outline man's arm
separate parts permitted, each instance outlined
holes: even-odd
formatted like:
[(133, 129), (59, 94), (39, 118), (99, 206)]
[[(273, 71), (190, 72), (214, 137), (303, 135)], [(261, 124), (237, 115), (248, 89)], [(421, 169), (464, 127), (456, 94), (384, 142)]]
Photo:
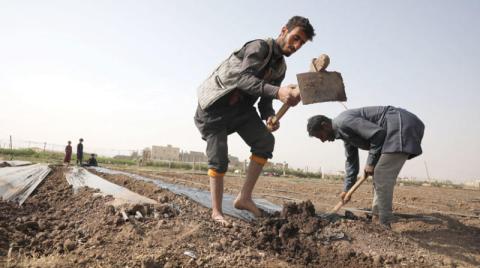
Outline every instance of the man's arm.
[(258, 77), (258, 76), (262, 70), (260, 69), (268, 56), (269, 51), (269, 47), (268, 43), (262, 40), (258, 40), (249, 43), (245, 46), (243, 59), (240, 72), (242, 73), (236, 87), (247, 93), (254, 96), (276, 98), (279, 86), (267, 83), (262, 79)]
[[(258, 108), (260, 112), (261, 117), (263, 120), (267, 120), (269, 116), (273, 116), (275, 115), (275, 111), (273, 108), (272, 104), (273, 98), (267, 97), (262, 97), (258, 104)], [(284, 73), (282, 76), (275, 80), (271, 82), (271, 85), (276, 86), (280, 86), (285, 77)]]
[(344, 142), (345, 152), (346, 158), (345, 167), (346, 175), (344, 181), (344, 187), (343, 191), (346, 192), (355, 184), (357, 180), (357, 176), (359, 172), (359, 161), (358, 148), (346, 142)]

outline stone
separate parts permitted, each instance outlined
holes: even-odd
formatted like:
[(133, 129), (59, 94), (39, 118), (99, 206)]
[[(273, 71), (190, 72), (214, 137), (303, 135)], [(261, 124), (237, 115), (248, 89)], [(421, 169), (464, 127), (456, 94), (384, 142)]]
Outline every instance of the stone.
[(108, 205), (105, 210), (106, 214), (113, 215), (115, 215), (115, 209), (113, 205)]
[(376, 255), (374, 256), (373, 257), (373, 265), (379, 267), (377, 266), (381, 266), (383, 259), (384, 258), (380, 255)]
[(210, 248), (212, 248), (218, 251), (222, 251), (223, 249), (222, 245), (218, 242), (214, 242), (210, 244)]
[(64, 250), (68, 252), (69, 251), (73, 251), (76, 247), (76, 243), (73, 241), (69, 239), (68, 239), (64, 241), (63, 246)]

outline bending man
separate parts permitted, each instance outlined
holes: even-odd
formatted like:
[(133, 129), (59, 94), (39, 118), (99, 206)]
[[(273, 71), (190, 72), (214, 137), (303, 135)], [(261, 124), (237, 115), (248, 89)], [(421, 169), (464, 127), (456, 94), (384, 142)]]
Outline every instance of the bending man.
[(349, 189), (355, 184), (359, 170), (359, 163), (358, 148), (369, 151), (367, 162), (364, 169), (364, 176), (373, 175), (374, 195), (372, 213), (379, 216), (379, 220), (382, 225), (389, 227), (392, 220), (392, 208), (393, 192), (397, 177), (406, 160), (416, 157), (422, 153), (421, 143), (424, 132), (424, 125), (418, 117), (403, 109), (390, 106), (376, 106), (347, 110), (332, 120), (322, 115), (311, 117), (308, 121), (307, 130), (310, 136), (316, 137), (323, 142), (338, 139), (344, 140), (346, 159), (346, 174), (343, 191), (341, 195), (342, 200)]
[[(228, 157), (227, 136), (232, 133), (237, 132), (240, 136), (251, 148), (251, 159), (247, 172), (246, 180), (241, 191), (234, 202), (235, 208), (251, 211), (256, 216), (262, 215), (252, 199), (253, 189), (267, 159), (271, 158), (274, 147), (274, 138), (271, 132), (279, 129), (279, 123), (271, 124), (275, 112), (272, 107), (272, 100), (277, 99), (294, 107), (300, 100), (298, 89), (294, 86), (279, 87), (285, 76), (286, 68), (284, 56), (289, 56), (294, 53), (315, 36), (313, 27), (306, 18), (296, 16), (291, 18), (281, 30), (280, 35), (275, 39), (255, 40), (248, 42), (239, 49), (231, 54), (200, 86), (198, 90), (198, 106), (194, 119), (202, 137), (206, 141), (212, 203), (212, 219), (226, 225), (230, 224), (225, 220), (222, 210), (223, 186), (223, 178), (228, 166)], [(254, 105), (260, 97), (258, 108), (260, 116), (255, 109)], [(267, 125), (261, 120), (266, 120)]]

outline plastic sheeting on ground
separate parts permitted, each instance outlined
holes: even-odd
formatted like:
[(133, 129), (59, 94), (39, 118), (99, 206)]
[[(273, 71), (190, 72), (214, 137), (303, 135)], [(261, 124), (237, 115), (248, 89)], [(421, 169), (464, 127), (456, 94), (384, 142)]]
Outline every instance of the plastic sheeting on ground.
[[(183, 195), (193, 200), (206, 207), (211, 208), (211, 199), (210, 192), (198, 189), (164, 182), (160, 180), (148, 178), (139, 175), (121, 171), (113, 170), (101, 167), (90, 167), (100, 173), (109, 174), (113, 175), (118, 174), (127, 176), (133, 179), (151, 182), (160, 187), (168, 190), (176, 194)], [(233, 206), (234, 196), (226, 194), (224, 193), (222, 205), (223, 212), (228, 215), (248, 221), (255, 219), (255, 216), (251, 213), (247, 211), (235, 209)], [(258, 207), (270, 213), (281, 210), (281, 207), (270, 202), (264, 199), (257, 199), (253, 198)]]
[(123, 187), (108, 181), (100, 177), (89, 172), (85, 168), (79, 167), (71, 167), (65, 174), (67, 180), (69, 184), (73, 186), (74, 191), (76, 191), (82, 187), (89, 187), (95, 189), (99, 189), (101, 194), (105, 196), (110, 194), (115, 199), (112, 203), (112, 205), (117, 206), (128, 203), (131, 204), (141, 204), (145, 203), (152, 204), (158, 203), (156, 201), (131, 191)]
[(31, 165), (32, 163), (28, 161), (12, 160), (10, 161), (0, 161), (0, 167), (15, 167), (22, 166)]
[(21, 205), (45, 178), (50, 173), (51, 169), (45, 164), (37, 164), (33, 165), (16, 167), (8, 167), (0, 168), (0, 195), (3, 200), (16, 202)]

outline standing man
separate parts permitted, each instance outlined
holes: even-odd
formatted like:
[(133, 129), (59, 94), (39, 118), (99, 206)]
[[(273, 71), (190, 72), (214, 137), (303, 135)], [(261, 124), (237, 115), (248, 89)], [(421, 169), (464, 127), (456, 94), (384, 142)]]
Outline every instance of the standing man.
[(307, 130), (310, 136), (316, 137), (323, 142), (338, 139), (344, 140), (346, 159), (346, 174), (343, 191), (340, 197), (343, 201), (347, 191), (355, 184), (359, 170), (359, 163), (358, 148), (370, 151), (364, 169), (364, 176), (373, 176), (374, 194), (372, 209), (373, 215), (378, 215), (380, 223), (389, 229), (393, 218), (392, 211), (393, 192), (397, 177), (406, 160), (416, 157), (422, 153), (421, 143), (424, 132), (424, 124), (417, 116), (403, 109), (390, 106), (377, 106), (346, 110), (332, 120), (322, 115), (311, 117), (308, 121)]
[(68, 141), (68, 143), (66, 147), (65, 146), (65, 150), (64, 165), (65, 163), (67, 167), (68, 167), (70, 163), (72, 154), (72, 150), (71, 141)]
[(79, 142), (77, 146), (77, 165), (82, 166), (83, 158), (83, 138), (81, 138), (80, 137)]
[[(225, 225), (230, 225), (225, 219), (222, 210), (222, 205), (224, 176), (228, 167), (228, 152), (227, 139), (228, 135), (237, 132), (240, 136), (251, 148), (250, 164), (247, 171), (246, 180), (241, 191), (234, 202), (234, 207), (238, 209), (247, 210), (258, 216), (262, 215), (252, 199), (253, 189), (267, 159), (271, 158), (274, 147), (274, 137), (271, 133), (279, 128), (279, 123), (271, 124), (275, 113), (272, 107), (272, 100), (277, 99), (284, 103), (294, 106), (300, 101), (299, 90), (293, 85), (279, 87), (285, 77), (286, 67), (284, 56), (290, 56), (298, 50), (315, 35), (314, 30), (308, 19), (298, 16), (293, 16), (285, 25), (276, 39), (259, 39), (248, 42), (232, 54), (216, 68), (212, 74), (201, 84), (198, 90), (198, 106), (194, 119), (203, 139), (207, 142), (208, 171), (212, 202), (212, 218)], [(256, 111), (254, 105), (259, 98), (258, 107), (260, 115)]]

